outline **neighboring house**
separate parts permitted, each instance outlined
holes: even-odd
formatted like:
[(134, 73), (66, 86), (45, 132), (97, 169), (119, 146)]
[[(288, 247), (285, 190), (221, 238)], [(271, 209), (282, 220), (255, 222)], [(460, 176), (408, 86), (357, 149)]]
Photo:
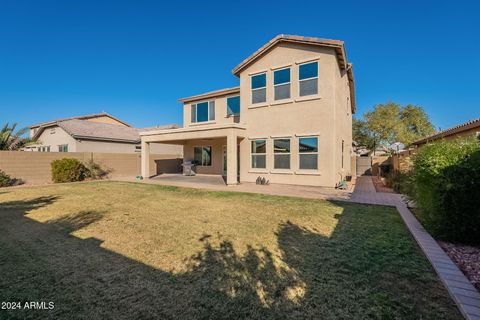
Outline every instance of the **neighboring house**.
[(454, 139), (461, 137), (467, 137), (471, 136), (480, 138), (480, 118), (478, 118), (456, 126), (436, 133), (413, 142), (413, 146), (420, 147), (427, 143), (432, 142), (443, 139), (449, 140)]
[[(83, 116), (61, 119), (35, 125), (29, 127), (30, 131), (30, 137), (37, 142), (24, 148), (27, 151), (54, 152), (90, 152), (113, 153), (131, 153), (140, 152), (141, 148), (139, 132), (142, 131), (179, 128), (175, 125), (171, 125), (141, 129), (132, 127), (128, 124), (106, 113), (102, 113)], [(152, 153), (159, 154), (175, 154), (180, 155), (183, 151), (181, 147), (172, 145), (157, 144), (152, 146)]]
[(149, 170), (148, 156), (151, 143), (176, 143), (184, 146), (184, 160), (193, 160), (197, 163), (196, 172), (200, 174), (224, 175), (229, 186), (241, 182), (255, 182), (259, 175), (273, 183), (279, 183), (333, 187), (350, 173), (352, 142), (352, 115), (355, 111), (354, 81), (352, 67), (347, 60), (343, 41), (284, 35), (278, 35), (238, 65), (232, 73), (240, 79), (240, 87), (224, 89), (181, 99), (183, 104), (184, 124), (183, 128), (159, 131), (141, 132), (142, 144), (142, 175), (147, 178)]

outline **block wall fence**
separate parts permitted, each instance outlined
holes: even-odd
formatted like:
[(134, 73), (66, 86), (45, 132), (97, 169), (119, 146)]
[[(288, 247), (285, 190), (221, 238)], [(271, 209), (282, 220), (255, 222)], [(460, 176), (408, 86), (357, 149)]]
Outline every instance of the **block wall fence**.
[[(67, 158), (73, 158), (85, 162), (92, 160), (112, 172), (108, 175), (113, 178), (118, 177), (134, 177), (141, 174), (141, 158), (140, 154), (101, 153), (83, 152), (71, 152), (67, 153), (57, 152), (34, 152), (12, 151), (0, 151), (0, 170), (2, 170), (13, 178), (19, 178), (23, 180), (27, 183), (47, 183), (51, 182), (51, 169), (50, 165), (53, 160)], [(163, 173), (176, 173), (181, 172), (181, 166), (182, 160), (180, 155), (150, 154), (150, 176)]]

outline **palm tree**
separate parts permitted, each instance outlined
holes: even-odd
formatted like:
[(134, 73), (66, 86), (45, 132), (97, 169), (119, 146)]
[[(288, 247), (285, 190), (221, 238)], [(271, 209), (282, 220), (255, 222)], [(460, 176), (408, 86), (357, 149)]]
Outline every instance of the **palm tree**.
[(25, 128), (15, 131), (17, 125), (16, 123), (10, 126), (7, 122), (0, 130), (0, 150), (17, 150), (21, 148), (31, 141), (29, 138), (22, 137), (27, 133), (28, 128)]

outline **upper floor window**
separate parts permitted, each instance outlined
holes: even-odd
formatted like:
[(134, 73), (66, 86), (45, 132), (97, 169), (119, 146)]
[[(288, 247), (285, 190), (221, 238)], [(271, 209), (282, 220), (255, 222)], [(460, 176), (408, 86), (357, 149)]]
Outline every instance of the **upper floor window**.
[(234, 96), (236, 97), (231, 97), (227, 98), (227, 116), (234, 115), (236, 115), (240, 113), (240, 97), (238, 96)]
[(287, 68), (283, 69), (274, 71), (274, 100), (278, 100), (289, 99), (290, 97), (290, 68)]
[(273, 140), (274, 146), (274, 168), (277, 169), (290, 169), (290, 139), (275, 139)]
[(265, 169), (266, 167), (266, 140), (262, 139), (263, 140), (257, 140), (251, 141), (251, 167), (254, 168), (261, 168)]
[(203, 102), (191, 105), (191, 121), (192, 123), (201, 122), (211, 121), (215, 120), (215, 101), (210, 101), (208, 102)]
[(266, 73), (262, 73), (262, 74), (253, 75), (251, 78), (252, 100), (252, 104), (261, 103), (267, 102), (266, 101)]
[(299, 65), (299, 96), (305, 96), (318, 94), (318, 62), (312, 62)]
[(318, 137), (299, 137), (299, 169), (315, 170), (318, 169)]

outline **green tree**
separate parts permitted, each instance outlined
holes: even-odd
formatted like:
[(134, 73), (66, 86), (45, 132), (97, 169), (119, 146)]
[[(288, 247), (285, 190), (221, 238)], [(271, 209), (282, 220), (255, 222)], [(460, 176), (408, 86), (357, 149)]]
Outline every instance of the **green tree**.
[(410, 145), (414, 141), (431, 134), (435, 131), (434, 127), (430, 121), (428, 116), (424, 110), (420, 107), (411, 105), (407, 105), (401, 110), (400, 117), (404, 126), (399, 127), (401, 129), (398, 133), (398, 140), (406, 145)]
[(17, 124), (10, 125), (7, 123), (0, 129), (0, 150), (17, 150), (21, 148), (31, 141), (30, 139), (23, 137), (27, 132), (27, 128), (21, 129), (16, 131)]
[(418, 139), (434, 132), (434, 127), (424, 109), (420, 106), (408, 105), (403, 107), (396, 103), (377, 104), (373, 110), (364, 114), (363, 119), (355, 120), (353, 124), (353, 134), (354, 140), (361, 145), (372, 148), (376, 145), (382, 145), (386, 146), (399, 141), (407, 146)]
[(365, 121), (361, 119), (353, 119), (352, 126), (354, 140), (356, 141), (359, 146), (364, 146), (368, 148), (369, 149), (373, 149), (375, 144), (373, 135), (372, 131), (368, 128), (368, 123)]

